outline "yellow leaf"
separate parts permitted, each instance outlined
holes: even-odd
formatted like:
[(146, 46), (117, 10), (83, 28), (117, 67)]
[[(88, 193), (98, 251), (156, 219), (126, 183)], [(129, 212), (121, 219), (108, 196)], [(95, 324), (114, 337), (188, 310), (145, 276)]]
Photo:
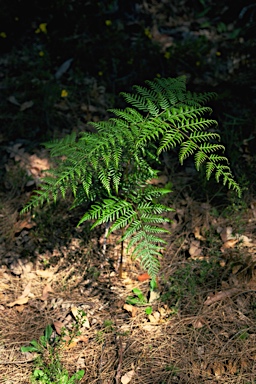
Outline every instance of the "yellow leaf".
[(47, 23), (41, 23), (39, 26), (40, 31), (43, 33), (47, 34)]
[(64, 98), (68, 96), (68, 92), (64, 89), (61, 91), (61, 97)]

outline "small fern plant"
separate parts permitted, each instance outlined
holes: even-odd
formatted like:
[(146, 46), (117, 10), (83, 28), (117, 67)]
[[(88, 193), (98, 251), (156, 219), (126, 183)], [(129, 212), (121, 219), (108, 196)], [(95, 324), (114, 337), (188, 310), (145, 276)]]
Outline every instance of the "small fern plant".
[(148, 80), (145, 86), (134, 86), (134, 93), (121, 93), (125, 100), (130, 106), (124, 109), (111, 109), (112, 117), (107, 121), (89, 123), (94, 127), (94, 133), (84, 132), (78, 136), (73, 133), (61, 139), (45, 144), (50, 150), (51, 156), (56, 157), (57, 164), (42, 180), (39, 190), (35, 191), (23, 212), (60, 197), (65, 198), (67, 191), (71, 189), (74, 199), (73, 207), (81, 205), (86, 209), (78, 225), (86, 221), (92, 221), (92, 229), (103, 224), (109, 226), (108, 234), (121, 229), (121, 242), (128, 241), (127, 249), (134, 258), (138, 260), (154, 281), (159, 269), (159, 261), (165, 242), (162, 237), (166, 230), (163, 224), (168, 221), (165, 213), (173, 209), (162, 203), (162, 197), (171, 192), (170, 189), (152, 185), (148, 181), (157, 176), (156, 166), (161, 153), (179, 146), (179, 160), (182, 165), (186, 158), (193, 155), (197, 171), (204, 166), (207, 180), (214, 174), (217, 181), (226, 184), (240, 195), (242, 191), (233, 177), (227, 159), (223, 154), (224, 146), (219, 143), (220, 136), (212, 131), (217, 125), (217, 121), (204, 117), (213, 111), (204, 104), (214, 97), (215, 93), (195, 94), (187, 91), (185, 77)]

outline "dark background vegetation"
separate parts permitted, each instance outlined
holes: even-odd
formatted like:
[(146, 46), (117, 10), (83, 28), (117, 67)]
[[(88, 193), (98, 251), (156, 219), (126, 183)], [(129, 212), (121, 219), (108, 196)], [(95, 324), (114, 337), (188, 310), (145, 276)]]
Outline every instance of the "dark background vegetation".
[[(216, 1), (211, 0), (177, 1), (90, 1), (68, 0), (42, 1), (2, 0), (0, 10), (0, 78), (1, 100), (0, 105), (2, 158), (5, 146), (18, 141), (31, 148), (42, 142), (75, 130), (84, 130), (89, 119), (104, 118), (106, 108), (124, 106), (118, 95), (120, 91), (130, 91), (133, 84), (143, 84), (144, 80), (159, 77), (186, 75), (189, 89), (200, 92), (215, 91), (220, 96), (212, 104), (215, 118), (219, 121), (219, 129), (236, 177), (246, 186), (254, 187), (255, 113), (255, 52), (256, 4), (251, 1)], [(61, 97), (63, 90), (67, 92), (67, 97)]]

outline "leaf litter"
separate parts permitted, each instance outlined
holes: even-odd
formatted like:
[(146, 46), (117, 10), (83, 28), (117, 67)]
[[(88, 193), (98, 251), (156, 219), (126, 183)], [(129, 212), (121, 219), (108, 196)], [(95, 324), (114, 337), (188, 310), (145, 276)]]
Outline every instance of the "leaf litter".
[[(24, 345), (24, 340), (39, 339), (48, 323), (53, 324), (58, 335), (62, 329), (71, 329), (80, 310), (84, 311), (88, 322), (80, 336), (75, 336), (72, 340), (67, 337), (62, 359), (72, 374), (75, 369), (85, 369), (85, 378), (84, 383), (95, 382), (100, 378), (104, 382), (114, 381), (117, 375), (116, 366), (120, 363), (120, 382), (149, 383), (169, 380), (184, 381), (195, 383), (218, 379), (228, 383), (239, 374), (242, 382), (249, 378), (255, 368), (256, 350), (255, 346), (256, 336), (255, 318), (249, 308), (255, 299), (253, 288), (254, 274), (246, 278), (238, 273), (236, 282), (229, 281), (211, 292), (201, 288), (197, 301), (191, 295), (189, 303), (183, 299), (183, 304), (174, 309), (171, 298), (163, 304), (157, 296), (152, 302), (152, 314), (146, 315), (144, 307), (125, 304), (126, 297), (130, 295), (133, 288), (137, 287), (146, 295), (150, 293), (147, 279), (137, 280), (144, 273), (134, 264), (126, 259), (124, 279), (119, 279), (116, 273), (111, 272), (109, 262), (101, 259), (97, 243), (94, 238), (85, 240), (81, 236), (80, 241), (71, 241), (70, 246), (55, 245), (54, 252), (41, 253), (41, 260), (50, 264), (54, 253), (58, 256), (53, 267), (43, 268), (36, 263), (31, 270), (17, 275), (4, 268), (0, 271), (3, 278), (2, 295), (10, 300), (3, 300), (3, 308), (0, 320), (0, 328), (8, 328), (4, 346), (0, 350), (0, 372), (8, 376), (11, 368), (14, 382), (26, 383), (31, 371), (31, 362), (26, 363), (18, 348), (10, 350), (14, 341), (18, 345)], [(201, 255), (205, 256), (209, 253), (206, 234), (200, 239), (194, 234), (192, 217), (186, 221), (187, 242), (181, 248), (175, 242), (176, 233), (180, 232), (179, 225), (171, 235), (169, 248), (162, 262), (162, 277), (171, 275), (177, 264), (183, 265), (196, 262), (191, 254), (191, 245), (196, 240)], [(108, 257), (112, 258), (115, 267), (118, 271), (118, 262), (115, 251), (116, 238), (113, 234), (107, 246)], [(160, 299), (169, 287), (160, 282)], [(117, 336), (121, 339), (124, 346), (121, 353), (116, 340)], [(240, 337), (241, 329), (245, 329), (248, 335)], [(253, 245), (253, 237), (248, 232), (249, 243)], [(14, 370), (13, 362), (23, 360), (24, 364), (17, 363)], [(199, 229), (205, 225), (202, 216)], [(26, 282), (31, 272), (34, 277)], [(17, 311), (17, 307), (22, 307), (22, 312)], [(226, 250), (233, 252), (234, 246)], [(228, 259), (223, 271), (228, 267)], [(85, 258), (92, 253), (94, 257)], [(219, 235), (216, 228), (216, 240)], [(109, 320), (112, 325), (106, 326)]]

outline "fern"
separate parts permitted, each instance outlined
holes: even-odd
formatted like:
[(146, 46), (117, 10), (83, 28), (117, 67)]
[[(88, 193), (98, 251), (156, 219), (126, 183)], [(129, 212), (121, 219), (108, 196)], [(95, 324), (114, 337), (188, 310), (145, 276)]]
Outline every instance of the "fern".
[(172, 191), (149, 185), (148, 180), (157, 176), (157, 172), (154, 168), (159, 160), (160, 153), (179, 146), (179, 160), (182, 165), (186, 157), (193, 156), (196, 169), (204, 167), (207, 180), (214, 175), (217, 182), (221, 182), (241, 195), (240, 187), (234, 179), (227, 159), (223, 153), (225, 149), (220, 143), (220, 136), (212, 131), (218, 123), (207, 117), (212, 111), (205, 104), (214, 97), (214, 93), (197, 94), (186, 91), (185, 77), (149, 80), (145, 86), (134, 86), (134, 93), (121, 93), (130, 106), (124, 109), (111, 109), (112, 117), (107, 121), (91, 123), (96, 133), (83, 132), (78, 138), (74, 132), (60, 140), (45, 144), (57, 162), (56, 168), (49, 170), (43, 179), (39, 189), (32, 196), (29, 203), (24, 207), (23, 212), (51, 201), (56, 201), (61, 195), (64, 199), (69, 189), (73, 192), (74, 200), (72, 207), (86, 203), (86, 210), (78, 225), (86, 221), (93, 221), (92, 228), (110, 222), (109, 233), (122, 229), (121, 241), (128, 241), (128, 249), (135, 260), (139, 259), (152, 278), (155, 278), (159, 268), (159, 261), (165, 243), (163, 237), (166, 231), (162, 226), (168, 220), (164, 214), (172, 209), (160, 203), (162, 196)]

